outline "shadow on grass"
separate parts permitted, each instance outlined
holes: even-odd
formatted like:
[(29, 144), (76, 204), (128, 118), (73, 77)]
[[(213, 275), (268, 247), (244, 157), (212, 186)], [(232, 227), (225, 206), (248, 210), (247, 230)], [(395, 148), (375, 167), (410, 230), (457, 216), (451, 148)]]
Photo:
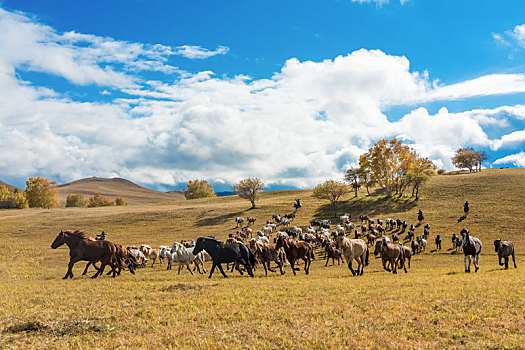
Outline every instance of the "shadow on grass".
[(458, 219), (458, 223), (466, 219), (467, 217), (468, 216), (464, 215), (462, 216)]
[[(417, 205), (417, 201), (411, 198), (401, 197), (403, 198), (394, 198), (381, 194), (374, 193), (373, 195), (369, 196), (353, 198), (345, 201), (338, 202), (336, 210), (338, 215), (345, 213), (349, 213), (354, 221), (358, 219), (359, 215), (365, 214), (371, 217), (382, 214), (386, 212), (396, 212), (409, 211)], [(330, 219), (334, 217), (333, 208), (330, 202), (319, 207), (318, 208), (315, 213), (315, 218), (325, 218)]]
[(231, 219), (232, 223), (236, 216), (244, 216), (242, 215), (250, 209), (246, 209), (238, 212), (221, 215), (214, 217), (202, 218), (198, 220), (197, 219), (196, 226), (200, 227), (205, 226), (216, 225), (225, 223), (227, 220)]

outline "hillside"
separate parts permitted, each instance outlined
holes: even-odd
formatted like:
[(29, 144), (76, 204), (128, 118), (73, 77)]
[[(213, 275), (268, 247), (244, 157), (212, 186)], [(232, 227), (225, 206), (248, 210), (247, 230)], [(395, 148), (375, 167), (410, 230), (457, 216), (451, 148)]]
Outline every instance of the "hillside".
[(8, 188), (8, 190), (12, 192), (16, 189), (18, 188), (14, 186), (6, 183), (0, 180), (0, 186), (4, 186)]
[(82, 194), (86, 196), (92, 196), (97, 192), (113, 200), (118, 196), (121, 196), (131, 205), (164, 203), (183, 200), (185, 199), (181, 192), (172, 191), (168, 193), (161, 192), (145, 188), (125, 179), (117, 178), (107, 179), (105, 178), (91, 177), (64, 184), (58, 186), (60, 202), (64, 204), (68, 194)]
[[(495, 169), (473, 174), (434, 176), (423, 189), (420, 201), (388, 199), (378, 192), (369, 197), (361, 190), (357, 199), (349, 193), (338, 206), (338, 213), (349, 212), (356, 223), (359, 214), (367, 214), (374, 218), (399, 218), (415, 224), (418, 208), (422, 209), (431, 228), (426, 252), (413, 256), (407, 273), (392, 274), (383, 270), (380, 259), (371, 255), (363, 276), (353, 278), (345, 263), (325, 266), (324, 251), (318, 247), (308, 276), (302, 269), (295, 276), (287, 265), (285, 275), (270, 272), (267, 278), (259, 265), (253, 279), (228, 270), (226, 279), (216, 270), (212, 278), (196, 273), (193, 277), (185, 267), (178, 275), (176, 265), (168, 272), (166, 263), (138, 269), (135, 276), (126, 271), (115, 279), (104, 276), (95, 280), (81, 274), (86, 263), (75, 264), (73, 280), (63, 281), (70, 251), (65, 245), (54, 250), (49, 247), (61, 229), (80, 229), (92, 235), (105, 231), (109, 240), (127, 246), (145, 243), (155, 247), (207, 235), (223, 239), (236, 230), (234, 217), (257, 217), (254, 232), (274, 214), (290, 212), (295, 199), (300, 198), (303, 205), (293, 224), (304, 228), (313, 217), (334, 219), (328, 202), (315, 199), (311, 190), (282, 190), (261, 193), (256, 209), (250, 210), (250, 203), (236, 196), (209, 198), (158, 205), (139, 205), (123, 207), (6, 210), (0, 217), (0, 250), (10, 253), (0, 257), (0, 326), (0, 348), (24, 348), (119, 347), (295, 349), (312, 348), (436, 349), (463, 348), (521, 349), (525, 343), (525, 288), (525, 236), (522, 232), (523, 210), (520, 203), (525, 196), (525, 169)], [(483, 241), (479, 273), (464, 274), (463, 255), (451, 249), (450, 236), (465, 227)], [(502, 270), (492, 243), (495, 238), (511, 239), (515, 244), (517, 269)], [(462, 205), (467, 198), (472, 206), (469, 216), (461, 221)], [(436, 234), (443, 236), (442, 250), (436, 251), (434, 241)], [(422, 227), (417, 227), (416, 235), (422, 234)]]

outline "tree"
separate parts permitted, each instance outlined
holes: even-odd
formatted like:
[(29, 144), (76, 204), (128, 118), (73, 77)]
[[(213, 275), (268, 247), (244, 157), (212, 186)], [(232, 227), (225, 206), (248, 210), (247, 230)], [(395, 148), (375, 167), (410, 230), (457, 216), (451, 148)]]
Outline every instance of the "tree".
[(350, 185), (353, 189), (355, 193), (355, 197), (359, 196), (358, 195), (357, 192), (360, 187), (358, 169), (355, 167), (351, 167), (346, 171), (345, 175), (345, 179)]
[(459, 148), (456, 152), (452, 160), (453, 165), (461, 169), (467, 168), (471, 173), (477, 164), (479, 159), (479, 154), (474, 149), (470, 148)]
[(416, 158), (416, 154), (407, 146), (402, 144), (402, 142), (396, 139), (389, 140), (383, 139), (374, 144), (374, 146), (366, 153), (360, 157), (360, 162), (361, 172), (369, 172), (372, 181), (381, 187), (386, 189), (388, 196), (392, 196), (394, 192), (401, 195), (407, 185), (406, 180), (406, 175), (411, 163)]
[(89, 203), (87, 199), (81, 194), (71, 194), (67, 196), (66, 201), (66, 207), (87, 207), (88, 203)]
[(88, 208), (89, 207), (96, 207), (109, 206), (113, 206), (114, 202), (109, 199), (110, 198), (105, 197), (100, 193), (96, 193), (94, 196), (89, 198)]
[(370, 163), (369, 165), (366, 155), (366, 154), (360, 156), (360, 160), (359, 163), (360, 167), (357, 170), (358, 177), (359, 179), (359, 183), (365, 187), (367, 191), (368, 196), (370, 196), (370, 193), (369, 188), (375, 184), (375, 182), (372, 176)]
[(51, 181), (45, 178), (41, 177), (30, 177), (26, 182), (26, 195), (29, 207), (47, 208), (47, 209), (56, 207), (59, 205), (58, 192), (57, 186), (55, 181)]
[(0, 188), (0, 209), (20, 209), (27, 208), (28, 204), (27, 205), (27, 200), (24, 192), (17, 189), (15, 189), (15, 192), (10, 192), (8, 188), (2, 185)]
[(257, 198), (257, 192), (264, 190), (265, 185), (260, 179), (256, 178), (248, 178), (240, 181), (239, 184), (233, 186), (232, 191), (244, 199), (250, 200), (252, 205), (251, 209), (255, 208), (255, 202)]
[(416, 157), (415, 161), (410, 165), (410, 168), (407, 174), (408, 183), (412, 184), (412, 197), (415, 191), (415, 199), (418, 200), (419, 189), (421, 185), (425, 182), (429, 180), (431, 175), (434, 174), (436, 167), (429, 159), (425, 158)]
[(336, 211), (336, 204), (340, 197), (349, 192), (349, 187), (342, 182), (330, 179), (323, 183), (318, 185), (314, 188), (313, 193), (314, 197), (320, 199), (329, 200), (333, 206), (334, 216), (335, 217), (337, 216)]
[(186, 199), (193, 199), (211, 197), (216, 197), (212, 186), (205, 180), (193, 180), (195, 181), (190, 180), (187, 185), (187, 190), (184, 190), (184, 194)]
[(489, 157), (486, 153), (485, 151), (478, 151), (477, 154), (477, 159), (478, 171), (481, 171), (482, 165), (483, 162), (489, 159)]
[(116, 197), (115, 201), (115, 205), (118, 206), (127, 206), (128, 204), (124, 199), (123, 197), (119, 196), (117, 197)]

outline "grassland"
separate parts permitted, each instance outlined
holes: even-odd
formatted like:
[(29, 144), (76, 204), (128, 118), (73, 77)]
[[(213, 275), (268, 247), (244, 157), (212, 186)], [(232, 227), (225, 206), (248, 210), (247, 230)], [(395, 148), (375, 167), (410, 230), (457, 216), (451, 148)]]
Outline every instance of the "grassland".
[[(228, 197), (178, 202), (168, 205), (148, 205), (101, 208), (74, 208), (9, 210), (0, 212), (0, 337), (0, 348), (207, 348), (292, 349), (315, 348), (525, 348), (525, 237), (521, 231), (523, 216), (522, 202), (525, 197), (525, 169), (506, 169), (485, 171), (475, 174), (436, 176), (424, 189), (420, 201), (387, 199), (379, 194), (354, 198), (348, 195), (339, 206), (340, 212), (350, 212), (354, 218), (363, 212), (380, 218), (398, 217), (415, 223), (418, 209), (422, 209), (431, 228), (428, 251), (414, 258), (408, 274), (393, 275), (381, 270), (379, 261), (373, 258), (363, 277), (353, 278), (345, 265), (324, 267), (319, 250), (308, 277), (301, 271), (294, 277), (288, 267), (284, 276), (276, 274), (266, 277), (259, 268), (254, 279), (234, 273), (227, 279), (215, 275), (211, 280), (202, 275), (190, 276), (187, 270), (177, 273), (157, 267), (140, 269), (135, 277), (127, 272), (115, 279), (105, 277), (94, 280), (80, 275), (84, 264), (76, 265), (74, 279), (63, 282), (69, 251), (65, 246), (54, 251), (49, 246), (60, 229), (81, 229), (92, 234), (105, 230), (110, 240), (126, 245), (148, 243), (155, 246), (209, 234), (222, 238), (234, 229), (233, 218), (237, 216), (256, 216), (258, 228), (271, 214), (289, 212), (296, 197), (304, 204), (294, 224), (305, 226), (312, 217), (332, 217), (330, 206), (313, 198), (311, 191), (279, 191), (263, 193), (256, 210), (248, 210), (250, 203), (235, 197)], [(450, 236), (465, 226), (484, 242), (478, 274), (463, 273), (463, 256), (450, 251)], [(515, 241), (518, 269), (501, 270), (491, 242), (499, 237)], [(467, 198), (472, 205), (468, 218), (460, 222), (462, 204)], [(433, 239), (437, 233), (443, 237), (443, 251), (434, 251)]]

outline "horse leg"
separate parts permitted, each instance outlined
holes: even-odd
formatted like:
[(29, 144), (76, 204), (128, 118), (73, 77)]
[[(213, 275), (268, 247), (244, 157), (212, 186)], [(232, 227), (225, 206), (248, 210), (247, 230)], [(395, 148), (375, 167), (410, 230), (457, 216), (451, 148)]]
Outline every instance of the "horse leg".
[(73, 269), (74, 264), (80, 260), (81, 259), (75, 258), (71, 258), (69, 263), (68, 264), (68, 269), (65, 276), (64, 275), (63, 279), (67, 279), (68, 277), (73, 278), (72, 267)]
[(353, 268), (352, 264), (353, 258), (349, 258), (348, 261), (348, 267), (351, 271), (354, 277), (356, 274), (356, 273), (354, 269)]
[(503, 259), (505, 259), (505, 269), (509, 269), (508, 268), (509, 257), (507, 256)]
[(213, 273), (216, 267), (216, 265), (214, 261), (212, 264), (212, 269), (211, 267), (209, 278), (212, 278)]
[[(263, 262), (262, 264), (264, 268), (265, 272), (265, 276), (268, 276), (268, 271), (270, 263), (271, 262)], [(267, 266), (268, 264), (268, 270), (267, 268), (266, 264)]]
[(305, 262), (305, 272), (307, 276), (309, 273), (309, 269), (311, 262), (312, 261), (308, 258), (303, 258), (303, 259)]
[(225, 278), (229, 277), (225, 274), (225, 273), (221, 265), (222, 264), (219, 264), (217, 265), (220, 271), (224, 277)]
[(391, 266), (393, 274), (397, 274), (397, 261), (393, 258), (391, 258), (390, 261)]
[[(188, 261), (186, 264), (188, 270), (190, 271), (191, 275), (194, 275), (193, 272), (190, 267), (190, 263)], [(200, 274), (200, 271), (199, 272)]]
[[(276, 272), (276, 270), (271, 268), (270, 266), (271, 262), (272, 261), (268, 260), (267, 263), (268, 270), (271, 272)], [(278, 260), (275, 260), (275, 261), (279, 267), (280, 266), (281, 266)], [(265, 264), (264, 262), (263, 265)]]
[(90, 262), (88, 262), (82, 274), (82, 275), (86, 275), (89, 267), (92, 263)]
[(291, 260), (293, 261), (290, 261), (290, 265), (294, 274), (295, 277), (296, 274), (296, 270), (294, 266), (295, 262), (295, 260)]
[[(466, 271), (466, 273), (470, 272), (468, 267), (467, 266), (467, 255), (464, 255), (465, 273)], [(469, 262), (470, 264), (470, 259)]]
[(329, 261), (329, 257), (327, 257), (326, 260), (325, 267), (326, 267)]
[(502, 261), (502, 255), (500, 254), (498, 254), (498, 260), (499, 266), (503, 266), (504, 264)]
[(102, 275), (107, 264), (107, 262), (105, 261), (101, 261), (101, 266), (100, 268), (95, 275), (94, 275), (90, 278), (96, 278), (100, 275)]
[(514, 267), (517, 268), (515, 261), (515, 256), (514, 252), (512, 252), (512, 256)]
[(182, 264), (184, 263), (180, 262), (179, 263), (178, 273), (177, 274), (179, 275), (181, 270)]

